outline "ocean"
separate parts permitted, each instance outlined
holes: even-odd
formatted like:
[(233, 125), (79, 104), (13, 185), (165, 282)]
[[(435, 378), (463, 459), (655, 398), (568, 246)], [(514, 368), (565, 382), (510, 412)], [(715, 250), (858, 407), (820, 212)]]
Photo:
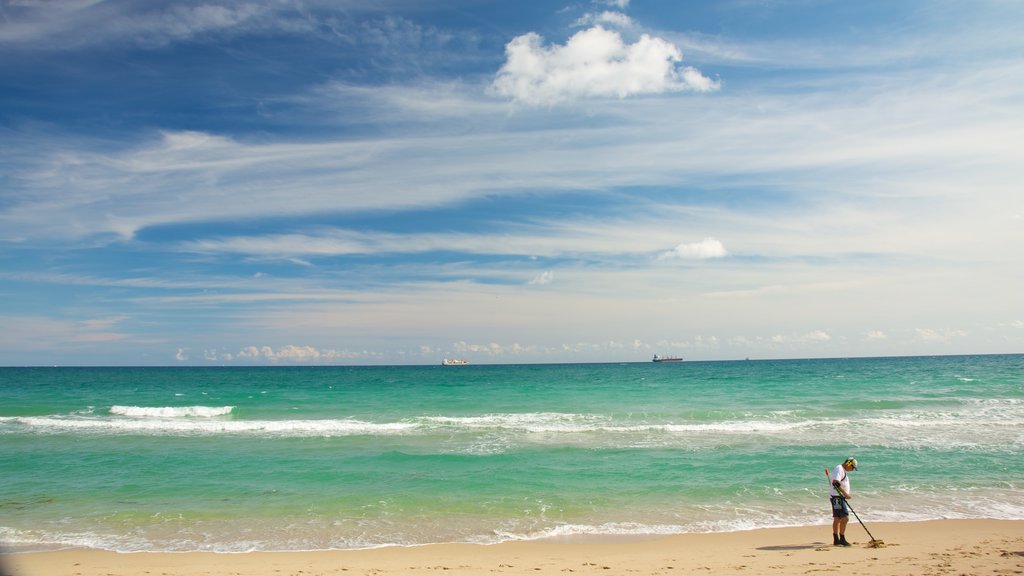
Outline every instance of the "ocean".
[(120, 551), (220, 551), (344, 549), (451, 542), (487, 543), (544, 538), (632, 537), (830, 523), (825, 470), (854, 455), (861, 468), (852, 474), (853, 506), (864, 522), (960, 518), (1024, 519), (1024, 355), (602, 364), (335, 367), (0, 368), (0, 546), (11, 552), (83, 546)]

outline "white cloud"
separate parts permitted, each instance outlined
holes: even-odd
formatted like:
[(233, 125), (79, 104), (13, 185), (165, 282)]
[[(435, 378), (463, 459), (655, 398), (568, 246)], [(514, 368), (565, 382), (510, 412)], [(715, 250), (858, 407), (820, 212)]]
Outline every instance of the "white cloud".
[(592, 13), (586, 14), (576, 21), (576, 26), (607, 25), (613, 27), (624, 29), (629, 29), (634, 27), (634, 21), (628, 16), (620, 12), (612, 11), (605, 11), (596, 14)]
[(203, 5), (193, 6), (173, 5), (166, 11), (147, 15), (141, 20), (132, 19), (124, 24), (132, 24), (134, 35), (152, 41), (164, 42), (190, 38), (207, 32), (233, 28), (250, 19), (261, 14), (264, 10), (256, 6), (243, 4), (238, 6)]
[(533, 278), (528, 284), (535, 285), (546, 285), (551, 283), (554, 279), (554, 272), (550, 271), (545, 271)]
[(803, 336), (802, 341), (809, 342), (827, 342), (832, 340), (832, 337), (829, 333), (822, 330), (817, 330), (808, 333)]
[(302, 346), (288, 345), (281, 348), (274, 353), (272, 358), (299, 361), (315, 360), (321, 357), (321, 352), (317, 349), (311, 346)]
[(706, 237), (699, 242), (689, 243), (683, 243), (678, 245), (673, 249), (659, 254), (657, 260), (682, 259), (705, 259), (726, 257), (728, 253), (722, 242), (712, 237)]
[(599, 25), (574, 34), (565, 45), (544, 46), (542, 37), (535, 33), (524, 34), (513, 39), (506, 46), (506, 62), (499, 71), (491, 87), (494, 94), (530, 105), (553, 105), (564, 101), (582, 98), (623, 98), (634, 95), (653, 94), (685, 90), (708, 91), (717, 89), (718, 83), (707, 78), (694, 68), (681, 68), (682, 54), (676, 46), (663, 39), (644, 34), (634, 44), (627, 44), (619, 33)]
[(463, 353), (478, 353), (496, 355), (500, 355), (507, 349), (498, 343), (478, 344), (467, 343), (463, 341), (454, 343), (453, 348), (456, 352)]
[[(756, 100), (737, 95), (700, 102), (690, 99), (644, 99), (624, 108), (617, 102), (593, 103), (595, 113), (624, 114), (621, 122), (602, 123), (602, 128), (552, 127), (541, 130), (507, 130), (498, 126), (468, 135), (365, 139), (312, 142), (252, 143), (210, 134), (165, 132), (161, 138), (111, 151), (98, 141), (47, 143), (47, 134), (26, 133), (8, 141), (19, 157), (0, 167), (16, 176), (17, 189), (0, 212), (0, 237), (20, 242), (32, 238), (108, 240), (130, 237), (144, 226), (229, 218), (255, 218), (349, 210), (435, 207), (484, 194), (514, 194), (527, 189), (556, 190), (661, 185), (682, 186), (721, 174), (782, 188), (795, 197), (845, 196), (848, 201), (828, 207), (798, 225), (826, 231), (833, 242), (799, 249), (833, 248), (835, 238), (892, 246), (887, 233), (838, 235), (834, 215), (889, 231), (925, 226), (936, 220), (887, 202), (895, 210), (880, 214), (872, 205), (858, 214), (859, 198), (967, 195), (978, 209), (988, 205), (977, 198), (999, 193), (1010, 199), (1019, 169), (1010, 134), (1020, 129), (1020, 119), (998, 115), (999, 102), (1019, 97), (1018, 90), (1006, 88), (1004, 78), (1024, 77), (1024, 65), (916, 81), (920, 93), (904, 94), (881, 81), (828, 99), (818, 95), (758, 95)], [(929, 233), (900, 235), (930, 251), (939, 251), (941, 237)], [(475, 122), (492, 127), (494, 108), (468, 109)], [(764, 219), (772, 228), (786, 225), (777, 212)], [(441, 118), (450, 118), (455, 104), (444, 104)], [(930, 203), (930, 210), (946, 209), (942, 201)], [(987, 167), (981, 174), (970, 169), (982, 163)], [(371, 98), (368, 91), (348, 97)], [(971, 106), (957, 106), (960, 101), (979, 102)], [(875, 250), (861, 245), (848, 250)], [(393, 170), (400, 157), (403, 170)]]
[(770, 338), (771, 342), (775, 344), (806, 344), (830, 342), (833, 338), (829, 333), (823, 330), (815, 330), (803, 334), (795, 335), (791, 335), (779, 334), (775, 335)]
[(116, 331), (117, 325), (126, 318), (118, 316), (98, 319), (85, 319), (79, 320), (30, 315), (0, 315), (0, 326), (5, 327), (0, 332), (0, 349), (22, 349), (37, 350), (51, 348), (68, 348), (85, 349), (95, 345), (123, 341), (129, 338), (129, 333), (122, 331)]
[[(0, 43), (35, 43), (43, 47), (58, 49), (104, 42), (129, 40), (143, 45), (160, 46), (171, 42), (184, 41), (209, 33), (286, 26), (281, 22), (274, 23), (275, 11), (273, 7), (252, 3), (211, 3), (188, 5), (181, 3), (161, 7), (140, 3), (138, 7), (125, 6), (115, 7), (107, 3), (89, 1), (85, 2), (55, 2), (23, 3), (4, 13), (6, 25), (0, 28)], [(290, 18), (287, 25), (301, 24), (301, 20)]]
[(175, 359), (180, 362), (188, 361), (189, 357), (186, 349), (182, 348), (178, 348), (175, 355)]
[[(1021, 245), (1019, 151), (1013, 145), (1024, 124), (1013, 103), (1020, 102), (1024, 64), (1013, 61), (938, 69), (869, 67), (834, 78), (819, 77), (809, 92), (776, 89), (792, 77), (758, 76), (764, 83), (712, 99), (649, 98), (588, 103), (589, 126), (577, 126), (572, 115), (533, 110), (510, 119), (496, 99), (472, 100), (461, 84), (351, 88), (343, 96), (383, 116), (366, 119), (391, 129), (384, 137), (258, 140), (193, 132), (166, 132), (158, 142), (124, 142), (117, 151), (101, 140), (49, 142), (46, 133), (7, 131), (7, 149), (24, 164), (0, 159), (11, 185), (0, 213), (0, 235), (82, 245), (114, 233), (128, 239), (138, 227), (371, 209), (410, 210), (457, 204), (475, 197), (569, 190), (629, 192), (650, 187), (679, 190), (654, 206), (637, 194), (635, 208), (616, 213), (617, 222), (566, 214), (498, 238), (492, 233), (347, 233), (303, 228), (301, 236), (268, 226), (263, 237), (190, 238), (189, 248), (231, 254), (284, 256), (418, 252), (452, 245), (470, 254), (601, 256), (589, 271), (559, 266), (559, 301), (552, 290), (522, 290), (523, 273), (479, 264), (459, 278), (504, 274), (505, 285), (542, 298), (517, 306), (506, 325), (558, 312), (558, 339), (632, 337), (681, 341), (667, 315), (649, 314), (628, 300), (600, 299), (589, 309), (573, 308), (583, 294), (644, 291), (644, 301), (686, 306), (687, 329), (706, 333), (766, 330), (796, 335), (821, 324), (862, 342), (865, 331), (883, 326), (889, 335), (885, 352), (897, 351), (907, 331), (925, 318), (939, 326), (967, 326), (978, 307), (988, 307), (986, 318), (1002, 318), (1020, 285), (1009, 246)], [(196, 279), (151, 269), (144, 278), (48, 276), (18, 277), (20, 281), (167, 289), (204, 288), (200, 290), (148, 292), (181, 298), (181, 304), (209, 307), (215, 301), (256, 304), (238, 317), (249, 323), (266, 322), (267, 309), (295, 333), (271, 332), (273, 340), (362, 347), (364, 342), (339, 342), (338, 325), (359, 314), (359, 307), (339, 309), (314, 340), (285, 308), (287, 302), (362, 300), (360, 296), (312, 280), (307, 289), (261, 280), (258, 292), (226, 275)], [(676, 244), (684, 229), (712, 230), (751, 257), (733, 266), (708, 266), (696, 273), (673, 266), (621, 269), (613, 258), (631, 262), (660, 254), (669, 259), (708, 257), (704, 242)], [(32, 322), (24, 328), (0, 321), (9, 331), (4, 341), (21, 347), (116, 336), (93, 322)], [(411, 318), (434, 314), (431, 335), (457, 311), (466, 315), (465, 297), (436, 300), (418, 291), (389, 328), (403, 334)], [(459, 118), (485, 130), (454, 130), (423, 136), (421, 123), (403, 133), (394, 115), (432, 122)], [(1007, 295), (973, 300), (960, 317), (957, 302), (973, 294), (979, 278)], [(443, 338), (485, 342), (503, 335), (471, 333), (461, 325)], [(497, 293), (486, 292), (472, 313), (489, 319)], [(613, 327), (602, 315), (626, 309), (635, 317)], [(368, 327), (389, 309), (382, 304), (366, 312)], [(708, 294), (728, 295), (728, 306), (708, 306)], [(948, 333), (931, 330), (917, 334), (936, 343)], [(326, 316), (319, 302), (307, 314), (314, 319)], [(763, 327), (739, 326), (739, 316)]]
[(362, 351), (341, 350), (328, 348), (319, 348), (307, 345), (285, 345), (276, 349), (270, 346), (251, 346), (243, 347), (237, 354), (223, 353), (218, 354), (214, 351), (208, 351), (207, 360), (214, 360), (229, 361), (238, 360), (249, 362), (285, 362), (299, 364), (308, 364), (329, 363), (357, 359), (379, 359), (379, 354)]
[[(496, 342), (480, 343), (457, 341), (450, 346), (452, 353), (473, 357), (493, 359), (504, 357), (513, 357), (530, 356), (535, 360), (556, 356), (565, 352), (577, 352), (597, 354), (599, 358), (607, 358), (609, 354), (616, 354), (619, 358), (622, 351), (639, 352), (645, 355), (652, 347), (637, 340), (630, 342), (623, 342), (615, 340), (608, 340), (599, 342), (589, 342), (583, 341), (570, 343), (552, 344), (526, 344), (519, 342), (513, 342), (504, 344)], [(432, 355), (436, 355), (440, 350), (428, 348)]]
[(83, 329), (91, 331), (108, 330), (129, 319), (127, 316), (111, 316), (110, 317), (96, 318), (83, 320), (79, 323)]
[[(413, 254), (447, 250), (456, 245), (464, 254), (514, 254), (535, 257), (563, 256), (570, 254), (645, 254), (675, 235), (674, 222), (655, 219), (644, 214), (641, 218), (598, 223), (556, 219), (537, 222), (543, 225), (543, 232), (496, 230), (490, 233), (400, 233), (359, 231), (325, 226), (305, 233), (271, 234), (260, 236), (240, 236), (191, 240), (180, 244), (181, 250), (210, 254), (241, 254), (270, 259), (358, 254)], [(554, 276), (551, 272), (535, 280), (552, 280)], [(637, 229), (645, 230), (646, 234), (638, 234)]]
[(692, 67), (685, 67), (682, 71), (682, 76), (683, 84), (690, 89), (700, 92), (708, 92), (716, 90), (720, 88), (720, 82), (704, 76), (700, 71)]
[(925, 342), (936, 343), (945, 343), (950, 342), (958, 338), (966, 337), (968, 335), (965, 331), (957, 329), (937, 329), (915, 328), (914, 332), (917, 340)]

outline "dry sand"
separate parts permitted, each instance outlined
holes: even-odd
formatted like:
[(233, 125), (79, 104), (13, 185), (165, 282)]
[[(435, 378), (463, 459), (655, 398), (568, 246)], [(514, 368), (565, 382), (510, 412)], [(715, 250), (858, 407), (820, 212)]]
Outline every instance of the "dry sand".
[(991, 575), (1024, 574), (1024, 521), (970, 520), (943, 520), (913, 523), (871, 523), (867, 528), (886, 545), (876, 548), (867, 546), (869, 539), (861, 527), (851, 522), (847, 536), (854, 545), (849, 548), (832, 547), (828, 525), (714, 534), (688, 534), (643, 541), (577, 542), (515, 542), (496, 545), (434, 545), (410, 548), (312, 552), (259, 552), (239, 554), (193, 553), (117, 553), (94, 550), (73, 550), (0, 556), (2, 576), (130, 576), (207, 575), (223, 576), (408, 575), (565, 575), (814, 574), (831, 573), (839, 569), (861, 576), (884, 575)]

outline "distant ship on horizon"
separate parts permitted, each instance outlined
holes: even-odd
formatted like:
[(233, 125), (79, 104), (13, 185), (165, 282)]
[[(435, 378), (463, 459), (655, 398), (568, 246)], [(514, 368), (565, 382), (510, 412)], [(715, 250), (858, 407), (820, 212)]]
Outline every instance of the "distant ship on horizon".
[(653, 357), (652, 362), (658, 363), (669, 362), (682, 362), (684, 358), (676, 356), (660, 356), (656, 353)]
[(467, 365), (470, 363), (466, 360), (462, 359), (454, 359), (446, 358), (442, 360), (442, 366), (460, 366)]

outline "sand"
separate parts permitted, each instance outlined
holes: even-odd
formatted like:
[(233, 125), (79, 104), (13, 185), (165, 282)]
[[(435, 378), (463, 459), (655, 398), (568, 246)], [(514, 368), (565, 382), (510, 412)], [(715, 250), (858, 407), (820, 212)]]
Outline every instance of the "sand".
[(459, 544), (365, 550), (309, 552), (258, 552), (239, 554), (193, 553), (117, 553), (95, 550), (70, 550), (0, 556), (2, 576), (162, 576), (173, 575), (258, 576), (371, 575), (570, 575), (822, 574), (841, 569), (861, 576), (884, 575), (982, 575), (1024, 574), (1024, 521), (972, 520), (941, 520), (910, 523), (875, 523), (868, 526), (874, 536), (885, 542), (885, 547), (868, 547), (869, 538), (860, 526), (851, 523), (847, 536), (854, 545), (848, 548), (832, 547), (829, 526), (771, 529), (732, 533), (679, 535), (640, 541), (554, 541), (514, 542), (488, 546)]

